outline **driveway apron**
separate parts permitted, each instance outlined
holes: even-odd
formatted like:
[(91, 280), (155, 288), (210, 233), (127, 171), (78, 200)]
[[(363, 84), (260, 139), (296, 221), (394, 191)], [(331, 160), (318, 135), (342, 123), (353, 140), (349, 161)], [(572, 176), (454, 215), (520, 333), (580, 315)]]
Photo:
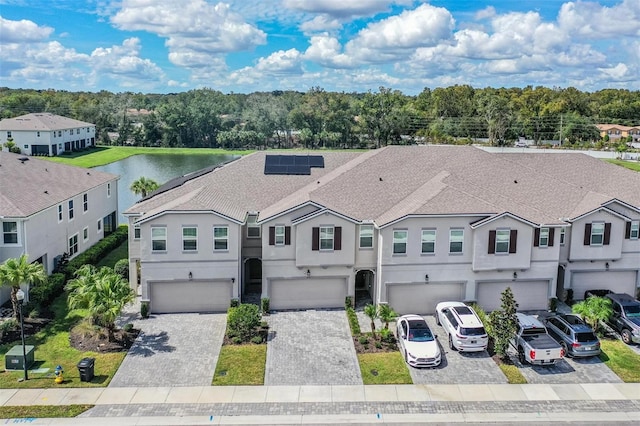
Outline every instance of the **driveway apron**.
[(138, 319), (133, 321), (134, 326), (142, 331), (129, 351), (108, 387), (144, 387), (167, 386), (207, 386), (211, 384), (224, 335), (226, 324), (226, 314), (170, 314), (154, 315), (147, 319)]
[(269, 333), (265, 379), (265, 386), (287, 385), (362, 385), (363, 383), (355, 350), (345, 312), (344, 310), (308, 310), (306, 311), (294, 311), (276, 312), (265, 318), (270, 326)]

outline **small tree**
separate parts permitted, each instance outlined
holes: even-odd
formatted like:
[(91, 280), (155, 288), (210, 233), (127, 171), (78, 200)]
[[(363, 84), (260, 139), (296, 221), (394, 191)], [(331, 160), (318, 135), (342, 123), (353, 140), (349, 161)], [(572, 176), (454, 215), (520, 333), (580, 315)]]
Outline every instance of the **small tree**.
[(150, 193), (156, 190), (160, 186), (157, 182), (151, 179), (147, 178), (143, 176), (136, 180), (131, 184), (130, 189), (134, 194), (139, 195), (143, 198), (147, 196)]
[(378, 316), (383, 323), (385, 324), (384, 328), (386, 331), (389, 327), (389, 323), (398, 316), (396, 312), (387, 304), (380, 304), (378, 310)]
[(18, 258), (11, 258), (6, 260), (0, 267), (0, 284), (11, 288), (10, 298), (12, 303), (13, 313), (14, 318), (18, 319), (18, 305), (17, 294), (21, 284), (42, 284), (47, 278), (43, 265), (39, 263), (29, 263), (28, 259), (28, 255), (24, 254)]
[(230, 307), (228, 311), (227, 324), (227, 334), (230, 336), (238, 337), (243, 341), (249, 341), (253, 336), (256, 329), (260, 324), (261, 318), (258, 306), (253, 304), (241, 304), (236, 307)]
[(366, 316), (370, 318), (371, 323), (371, 328), (373, 337), (375, 338), (376, 333), (375, 332), (375, 319), (378, 318), (378, 310), (376, 306), (372, 304), (367, 304), (364, 308), (364, 312)]
[(593, 329), (596, 333), (598, 330), (600, 321), (606, 321), (611, 316), (613, 312), (611, 300), (605, 297), (592, 296), (582, 301), (577, 303), (572, 306), (572, 312), (581, 316)]
[(511, 288), (507, 287), (501, 294), (501, 310), (492, 311), (489, 317), (491, 324), (491, 328), (493, 332), (495, 353), (504, 359), (506, 357), (510, 339), (511, 339), (517, 329), (517, 320), (516, 313), (518, 305), (515, 299)]

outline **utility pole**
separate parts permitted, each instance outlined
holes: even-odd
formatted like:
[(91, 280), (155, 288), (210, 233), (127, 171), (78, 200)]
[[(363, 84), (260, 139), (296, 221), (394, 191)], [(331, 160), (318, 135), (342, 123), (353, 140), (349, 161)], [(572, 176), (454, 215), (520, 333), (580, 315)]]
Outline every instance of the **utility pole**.
[(560, 127), (559, 144), (559, 146), (562, 146), (562, 129), (563, 121), (563, 117), (561, 114)]

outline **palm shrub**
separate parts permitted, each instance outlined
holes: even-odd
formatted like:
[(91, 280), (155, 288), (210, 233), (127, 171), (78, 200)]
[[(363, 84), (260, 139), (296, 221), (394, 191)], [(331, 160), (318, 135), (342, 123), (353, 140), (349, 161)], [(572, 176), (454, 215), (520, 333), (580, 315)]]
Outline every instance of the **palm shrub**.
[(612, 303), (609, 298), (596, 296), (592, 296), (582, 301), (577, 303), (572, 306), (572, 312), (579, 315), (593, 328), (594, 332), (598, 331), (600, 321), (606, 321), (613, 314)]
[(227, 318), (227, 335), (239, 337), (244, 342), (248, 341), (253, 337), (256, 330), (260, 325), (261, 319), (259, 308), (257, 305), (251, 304), (240, 304), (239, 306), (229, 308)]
[(398, 315), (388, 304), (381, 304), (378, 308), (378, 316), (381, 321), (384, 322), (384, 330), (388, 330), (389, 326), (389, 322), (393, 321)]
[(46, 274), (43, 265), (39, 263), (29, 263), (27, 254), (24, 254), (18, 258), (8, 258), (0, 267), (0, 284), (11, 288), (10, 298), (12, 305), (14, 318), (18, 318), (18, 305), (17, 294), (21, 284), (28, 284), (37, 285), (46, 281)]
[(364, 312), (367, 317), (369, 317), (372, 332), (372, 336), (375, 338), (376, 337), (375, 328), (375, 319), (378, 318), (378, 310), (376, 306), (372, 304), (367, 304), (364, 308)]
[(511, 339), (517, 329), (517, 321), (516, 312), (518, 305), (515, 299), (511, 288), (507, 287), (501, 294), (501, 309), (493, 311), (489, 316), (494, 339), (494, 347), (495, 353), (504, 359), (506, 357), (510, 339)]

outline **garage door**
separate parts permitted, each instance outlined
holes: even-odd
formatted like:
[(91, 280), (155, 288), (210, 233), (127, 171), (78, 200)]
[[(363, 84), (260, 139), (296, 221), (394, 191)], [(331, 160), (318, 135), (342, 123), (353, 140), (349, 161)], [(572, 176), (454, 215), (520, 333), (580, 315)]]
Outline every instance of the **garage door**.
[(549, 281), (515, 281), (517, 282), (489, 283), (478, 283), (477, 290), (477, 303), (487, 312), (500, 309), (501, 303), (501, 293), (509, 286), (514, 294), (515, 301), (519, 304), (518, 311), (547, 309), (549, 296)]
[(434, 284), (415, 283), (407, 284), (401, 284), (387, 283), (388, 304), (399, 314), (430, 314), (434, 313), (436, 304), (443, 301), (462, 301), (464, 296), (462, 283)]
[(598, 272), (588, 271), (583, 272), (573, 272), (571, 278), (571, 287), (574, 291), (574, 299), (579, 300), (583, 299), (585, 291), (593, 289), (609, 289), (616, 293), (626, 293), (635, 296), (637, 273), (636, 271), (602, 271)]
[(282, 309), (304, 309), (327, 308), (343, 308), (345, 305), (345, 299), (347, 295), (347, 283), (346, 278), (302, 278), (304, 279), (284, 280), (275, 280), (270, 282), (269, 292), (270, 298), (270, 308), (275, 310)]
[(229, 282), (217, 282), (197, 281), (173, 282), (150, 282), (150, 309), (152, 313), (206, 312), (222, 312), (228, 309), (232, 295), (232, 284)]

